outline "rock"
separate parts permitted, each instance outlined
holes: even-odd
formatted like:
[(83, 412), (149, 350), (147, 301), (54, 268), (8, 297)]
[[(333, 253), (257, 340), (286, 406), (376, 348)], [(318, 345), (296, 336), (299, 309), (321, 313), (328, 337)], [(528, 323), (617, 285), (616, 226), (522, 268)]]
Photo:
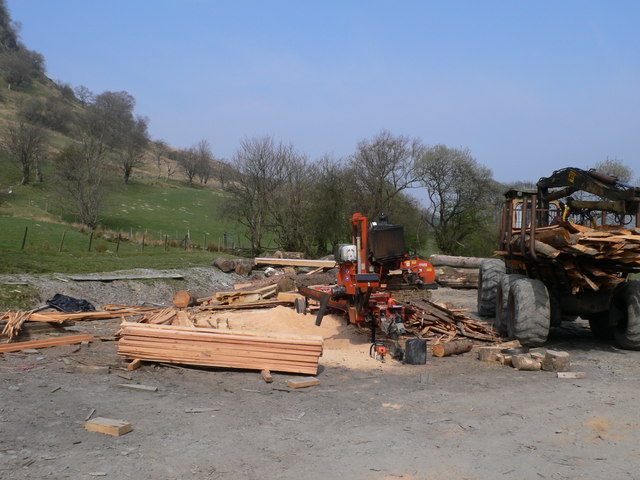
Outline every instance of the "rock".
[(235, 268), (235, 262), (231, 259), (220, 257), (215, 259), (213, 263), (213, 265), (221, 270), (226, 273), (228, 273), (234, 270)]
[(570, 370), (570, 357), (568, 352), (558, 351), (552, 350), (548, 350), (542, 362), (542, 369), (546, 371), (565, 372)]
[(247, 260), (244, 259), (240, 260), (235, 260), (235, 267), (234, 271), (239, 275), (244, 276), (248, 276), (251, 272), (254, 266), (253, 260)]

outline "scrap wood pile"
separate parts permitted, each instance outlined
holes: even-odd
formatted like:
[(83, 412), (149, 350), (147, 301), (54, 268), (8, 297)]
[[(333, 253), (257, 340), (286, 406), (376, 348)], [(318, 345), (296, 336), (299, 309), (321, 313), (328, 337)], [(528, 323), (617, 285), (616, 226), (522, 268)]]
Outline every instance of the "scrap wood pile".
[(407, 329), (414, 332), (418, 337), (441, 343), (445, 343), (460, 337), (465, 337), (477, 340), (496, 342), (501, 340), (500, 335), (492, 329), (490, 324), (483, 322), (477, 321), (464, 314), (465, 309), (457, 309), (450, 306), (425, 300), (410, 300), (405, 306), (409, 314), (409, 319), (406, 323)]
[(93, 320), (97, 319), (122, 318), (129, 316), (138, 315), (157, 310), (149, 307), (117, 306), (110, 306), (106, 305), (104, 311), (93, 311), (69, 313), (55, 311), (49, 312), (44, 312), (33, 310), (27, 312), (19, 311), (12, 311), (0, 313), (0, 322), (6, 322), (0, 335), (8, 337), (8, 342), (12, 342), (20, 332), (26, 322), (43, 322), (55, 324), (62, 324), (67, 321)]
[(310, 374), (317, 374), (319, 358), (322, 354), (323, 339), (320, 337), (262, 333), (181, 326), (124, 322), (121, 331), (121, 336), (118, 346), (118, 353), (126, 358), (150, 361), (197, 365)]
[[(640, 228), (628, 228), (607, 225), (591, 228), (569, 222), (561, 222), (558, 226), (536, 228), (534, 248), (537, 254), (560, 263), (572, 281), (574, 293), (586, 290), (597, 291), (601, 289), (608, 290), (623, 282), (627, 274), (640, 271)], [(519, 255), (520, 249), (521, 235), (513, 235), (512, 243), (513, 253)], [(525, 241), (528, 249), (529, 241), (528, 235)], [(508, 252), (496, 252), (501, 255)]]

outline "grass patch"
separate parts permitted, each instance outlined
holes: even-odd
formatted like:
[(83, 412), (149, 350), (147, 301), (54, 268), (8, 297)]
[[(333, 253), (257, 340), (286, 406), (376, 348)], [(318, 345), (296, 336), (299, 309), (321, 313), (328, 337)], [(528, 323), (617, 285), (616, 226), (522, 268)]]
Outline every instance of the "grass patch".
[[(169, 247), (166, 252), (163, 245), (146, 245), (143, 251), (141, 243), (122, 241), (119, 247), (113, 239), (99, 238), (100, 232), (96, 232), (89, 252), (90, 235), (76, 227), (62, 224), (4, 216), (0, 218), (0, 273), (54, 273), (86, 273), (98, 271), (111, 271), (134, 268), (181, 268), (193, 266), (210, 265), (220, 253), (204, 251), (200, 249), (188, 249)], [(25, 248), (21, 249), (26, 227), (27, 234)]]
[(38, 290), (33, 287), (26, 285), (8, 285), (0, 284), (0, 310), (31, 310), (31, 306), (39, 302), (39, 297)]

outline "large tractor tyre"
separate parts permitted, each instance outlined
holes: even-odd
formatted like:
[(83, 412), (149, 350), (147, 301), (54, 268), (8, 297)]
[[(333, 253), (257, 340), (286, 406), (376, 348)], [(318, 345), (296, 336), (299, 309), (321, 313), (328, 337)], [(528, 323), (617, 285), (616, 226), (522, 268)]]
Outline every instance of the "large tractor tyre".
[(547, 288), (540, 280), (522, 278), (511, 282), (508, 300), (508, 307), (509, 313), (507, 327), (508, 338), (519, 340), (524, 346), (539, 346), (545, 343), (549, 334), (550, 322), (550, 300)]
[(605, 340), (612, 340), (614, 336), (613, 331), (609, 324), (609, 312), (602, 312), (600, 313), (591, 315), (588, 319), (590, 329), (593, 335), (596, 339)]
[(508, 305), (508, 299), (511, 283), (518, 279), (527, 278), (523, 275), (517, 274), (506, 274), (502, 276), (497, 288), (496, 299), (496, 317), (493, 326), (496, 331), (502, 335), (507, 335), (507, 327), (509, 314)]
[(640, 350), (640, 281), (632, 281), (619, 285), (614, 292), (610, 309), (610, 323), (613, 327), (613, 334), (616, 341), (621, 348), (632, 350)]
[(490, 317), (495, 316), (496, 312), (496, 297), (498, 285), (502, 277), (505, 273), (505, 265), (502, 260), (494, 259), (485, 259), (480, 263), (477, 297), (477, 307), (479, 316)]

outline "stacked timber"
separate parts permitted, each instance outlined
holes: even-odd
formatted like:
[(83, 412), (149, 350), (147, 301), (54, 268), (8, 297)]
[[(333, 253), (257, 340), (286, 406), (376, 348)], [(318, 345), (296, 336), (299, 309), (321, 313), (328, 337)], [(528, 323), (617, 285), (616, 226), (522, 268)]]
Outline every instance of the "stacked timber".
[[(628, 274), (640, 272), (640, 228), (627, 229), (623, 227), (606, 225), (591, 228), (569, 222), (562, 222), (560, 225), (536, 229), (534, 248), (537, 254), (544, 258), (549, 258), (562, 265), (571, 281), (573, 292), (609, 290), (624, 282)], [(521, 235), (513, 235), (512, 244), (512, 252), (516, 255), (520, 254)], [(525, 238), (526, 249), (531, 244), (528, 234)], [(501, 255), (508, 252), (496, 252)]]
[(319, 358), (322, 354), (323, 341), (321, 337), (278, 334), (279, 335), (254, 332), (221, 330), (218, 329), (124, 322), (121, 329), (121, 336), (118, 346), (118, 354), (131, 359), (192, 365), (275, 371), (316, 375)]

